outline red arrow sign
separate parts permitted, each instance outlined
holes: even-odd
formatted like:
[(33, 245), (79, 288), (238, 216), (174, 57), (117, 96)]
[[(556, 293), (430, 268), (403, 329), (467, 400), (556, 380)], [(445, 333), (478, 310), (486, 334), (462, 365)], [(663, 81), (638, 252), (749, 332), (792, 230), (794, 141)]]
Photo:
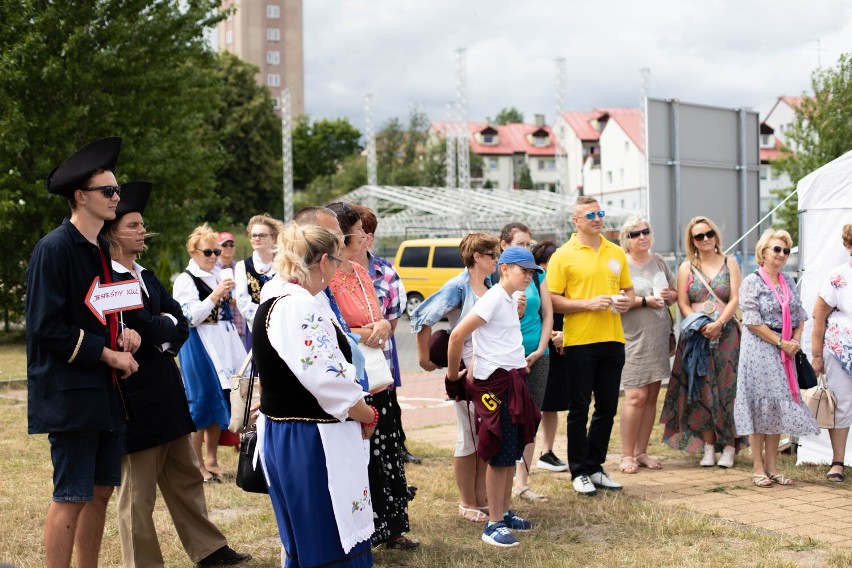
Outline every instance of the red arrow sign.
[(86, 296), (85, 304), (104, 326), (107, 322), (105, 316), (109, 314), (143, 307), (140, 284), (138, 279), (105, 284), (101, 285), (99, 276), (94, 279)]

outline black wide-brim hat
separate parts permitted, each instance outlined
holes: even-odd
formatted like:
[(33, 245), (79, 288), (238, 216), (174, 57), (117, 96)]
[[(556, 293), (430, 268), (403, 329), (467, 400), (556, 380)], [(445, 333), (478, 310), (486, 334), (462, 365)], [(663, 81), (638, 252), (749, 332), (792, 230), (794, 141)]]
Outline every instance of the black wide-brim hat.
[(106, 221), (103, 227), (102, 232), (112, 224), (119, 221), (126, 214), (134, 212), (143, 213), (150, 197), (153, 186), (152, 182), (142, 181), (133, 181), (125, 183), (121, 187), (120, 200), (116, 208), (116, 215), (114, 219)]
[(69, 198), (73, 196), (75, 190), (83, 186), (94, 173), (101, 170), (114, 171), (120, 152), (122, 139), (118, 137), (109, 137), (94, 141), (80, 148), (61, 165), (53, 169), (47, 177), (47, 188), (50, 193), (60, 195)]

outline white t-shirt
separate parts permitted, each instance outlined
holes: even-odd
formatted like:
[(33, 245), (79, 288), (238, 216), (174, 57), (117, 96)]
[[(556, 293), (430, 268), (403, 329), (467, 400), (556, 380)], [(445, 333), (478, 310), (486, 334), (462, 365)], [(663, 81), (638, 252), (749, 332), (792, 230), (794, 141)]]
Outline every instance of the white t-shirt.
[(473, 332), (474, 372), (474, 379), (485, 380), (499, 367), (508, 370), (525, 368), (526, 364), (524, 353), (523, 341), (517, 309), (517, 301), (507, 294), (503, 287), (498, 284), (487, 291), (476, 303), (471, 311), (487, 322)]

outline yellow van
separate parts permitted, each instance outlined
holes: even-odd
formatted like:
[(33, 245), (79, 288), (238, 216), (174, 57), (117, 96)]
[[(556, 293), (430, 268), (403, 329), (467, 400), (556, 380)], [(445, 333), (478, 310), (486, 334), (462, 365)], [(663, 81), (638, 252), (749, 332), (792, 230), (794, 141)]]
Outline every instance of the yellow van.
[(441, 286), (464, 269), (464, 264), (459, 253), (460, 238), (409, 239), (401, 243), (395, 258), (394, 267), (402, 280), (407, 296), (406, 313), (410, 316), (425, 298), (439, 290)]

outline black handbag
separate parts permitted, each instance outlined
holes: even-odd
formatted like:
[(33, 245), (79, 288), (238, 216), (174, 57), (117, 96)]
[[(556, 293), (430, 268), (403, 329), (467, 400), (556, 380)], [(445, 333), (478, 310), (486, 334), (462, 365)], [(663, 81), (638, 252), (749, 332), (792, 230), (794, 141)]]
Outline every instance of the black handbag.
[(795, 362), (798, 384), (800, 391), (816, 387), (818, 383), (816, 374), (807, 357), (802, 351), (797, 351), (795, 358)]
[(259, 459), (256, 468), (253, 462), (257, 440), (257, 430), (248, 430), (248, 424), (250, 420), (254, 380), (250, 380), (248, 386), (248, 390), (245, 405), (245, 410), (243, 422), (243, 432), (241, 439), (236, 478), (236, 485), (247, 492), (268, 494), (268, 489), (263, 471)]

